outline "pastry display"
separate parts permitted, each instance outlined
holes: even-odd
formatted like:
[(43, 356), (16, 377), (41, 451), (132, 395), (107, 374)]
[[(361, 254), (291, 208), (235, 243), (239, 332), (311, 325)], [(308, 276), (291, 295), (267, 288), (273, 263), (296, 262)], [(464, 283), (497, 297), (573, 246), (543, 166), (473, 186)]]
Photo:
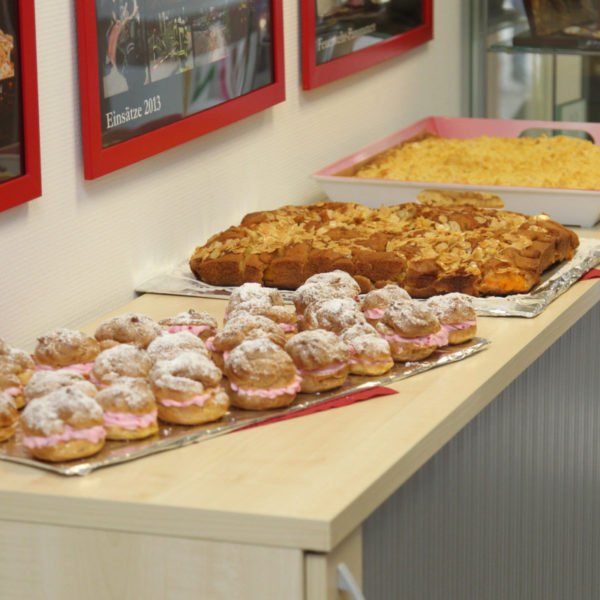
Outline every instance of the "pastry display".
[(157, 337), (150, 343), (146, 351), (153, 363), (161, 359), (171, 359), (183, 352), (190, 351), (199, 353), (208, 356), (209, 352), (204, 341), (191, 331), (185, 329), (170, 334)]
[(431, 133), (422, 133), (374, 156), (359, 167), (353, 174), (357, 177), (409, 181), (463, 184), (598, 190), (600, 186), (600, 147), (590, 141), (566, 135), (530, 137), (481, 136), (463, 139), (441, 137)]
[(109, 319), (99, 325), (95, 331), (94, 336), (98, 341), (103, 349), (119, 344), (132, 344), (145, 349), (155, 338), (163, 333), (163, 328), (151, 318), (145, 315), (133, 313), (126, 313)]
[[(249, 281), (283, 289), (297, 290), (312, 276), (337, 270), (350, 274), (364, 293), (391, 283), (401, 286), (414, 298), (424, 298), (445, 293), (460, 292), (475, 296), (526, 293), (541, 280), (542, 273), (555, 263), (572, 258), (579, 243), (578, 235), (543, 215), (535, 216), (468, 205), (431, 205), (408, 203), (374, 209), (354, 203), (323, 202), (307, 206), (285, 206), (278, 209), (247, 215), (239, 225), (211, 237), (205, 245), (196, 248), (189, 261), (190, 268), (197, 278), (210, 284), (237, 286)], [(296, 306), (299, 316), (304, 312), (299, 302)]]
[(6, 392), (0, 391), (0, 443), (9, 440), (15, 434), (19, 419), (19, 413), (14, 398)]
[(27, 404), (19, 418), (23, 434), (22, 443), (34, 457), (47, 461), (56, 462), (70, 460), (90, 456), (99, 452), (105, 443), (106, 433), (103, 424), (103, 410), (95, 400), (74, 387), (66, 387), (54, 391)]
[(264, 337), (255, 339), (246, 340), (232, 350), (225, 359), (224, 372), (229, 382), (231, 404), (236, 407), (249, 410), (262, 410), (285, 407), (292, 403), (300, 389), (301, 379), (291, 358), (282, 348), (270, 340)]
[(27, 383), (23, 389), (23, 396), (25, 403), (29, 403), (35, 399), (41, 397), (61, 388), (71, 386), (75, 387), (90, 397), (95, 397), (97, 393), (97, 387), (90, 380), (79, 373), (61, 370), (55, 371), (48, 371), (44, 370), (35, 372)]
[(37, 370), (63, 369), (79, 373), (87, 377), (93, 366), (93, 362), (100, 352), (100, 346), (97, 340), (85, 333), (77, 330), (62, 328), (56, 328), (37, 338), (37, 343), (33, 353)]
[(433, 297), (427, 300), (427, 304), (433, 311), (448, 335), (448, 344), (460, 344), (472, 339), (475, 335), (477, 330), (477, 317), (470, 297), (459, 293), (452, 293), (446, 295)]
[(388, 284), (381, 288), (371, 291), (364, 295), (361, 305), (361, 309), (368, 322), (373, 325), (378, 322), (386, 308), (392, 303), (397, 300), (407, 300), (411, 298), (407, 291), (395, 284)]
[(301, 378), (301, 384), (300, 391), (309, 393), (326, 391), (341, 386), (346, 380), (350, 371), (350, 352), (348, 346), (335, 333), (321, 329), (314, 329), (301, 332), (289, 339), (284, 348), (292, 359)]
[(156, 401), (149, 382), (140, 378), (123, 377), (114, 381), (111, 385), (98, 392), (95, 399), (102, 408), (103, 412), (103, 421), (107, 440), (133, 440), (146, 438), (158, 432), (157, 411)]
[(146, 378), (152, 366), (152, 360), (146, 351), (136, 345), (130, 344), (119, 344), (102, 351), (95, 360), (90, 376), (91, 381), (100, 388), (110, 385), (117, 379), (124, 376), (131, 377), (139, 377)]
[(22, 408), (25, 403), (23, 396), (23, 387), (29, 380), (35, 371), (35, 364), (29, 354), (22, 350), (12, 347), (5, 341), (0, 338), (0, 391), (10, 395), (14, 400), (17, 408)]
[(195, 352), (185, 352), (169, 360), (160, 360), (154, 364), (149, 376), (158, 407), (158, 415), (161, 420), (170, 423), (184, 425), (196, 425), (219, 420), (229, 409), (229, 398), (221, 385), (222, 373), (210, 359)]
[(183, 331), (188, 331), (203, 340), (215, 335), (218, 328), (217, 318), (205, 311), (200, 312), (190, 309), (188, 311), (182, 312), (172, 317), (160, 320), (159, 323), (168, 333), (175, 333)]
[(394, 361), (404, 362), (421, 360), (431, 355), (438, 348), (448, 344), (448, 336), (433, 311), (424, 303), (412, 300), (403, 300), (392, 303), (385, 311), (375, 328), (389, 344)]

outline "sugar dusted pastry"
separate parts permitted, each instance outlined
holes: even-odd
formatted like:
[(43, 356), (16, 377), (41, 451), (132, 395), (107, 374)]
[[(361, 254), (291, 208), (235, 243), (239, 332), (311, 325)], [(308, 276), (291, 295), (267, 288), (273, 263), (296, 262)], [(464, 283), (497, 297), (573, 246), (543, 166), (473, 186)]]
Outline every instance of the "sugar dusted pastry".
[(111, 347), (101, 352), (96, 359), (90, 375), (92, 382), (98, 387), (104, 387), (111, 384), (117, 379), (124, 376), (133, 377), (147, 377), (152, 366), (152, 360), (146, 351), (132, 344), (119, 344), (119, 345)]
[(315, 329), (324, 329), (339, 334), (344, 330), (361, 323), (366, 323), (366, 319), (359, 306), (355, 300), (348, 298), (334, 298), (327, 300), (311, 304), (307, 307), (302, 324), (302, 330)]
[(427, 300), (427, 304), (434, 312), (438, 318), (442, 326), (447, 331), (449, 344), (459, 344), (470, 340), (475, 336), (477, 329), (477, 322), (476, 313), (473, 307), (472, 300), (469, 296), (459, 293), (451, 293), (445, 295), (435, 296)]
[(244, 341), (233, 349), (225, 359), (224, 372), (229, 381), (231, 402), (234, 407), (250, 410), (265, 410), (289, 406), (294, 401), (301, 384), (301, 379), (291, 358), (282, 348), (267, 338), (258, 338)]
[(0, 390), (12, 396), (18, 409), (22, 408), (25, 403), (23, 396), (23, 387), (29, 380), (35, 371), (35, 366), (34, 362), (28, 353), (22, 350), (12, 347), (5, 341), (0, 338)]
[(197, 352), (209, 357), (209, 352), (204, 341), (192, 332), (186, 330), (182, 330), (177, 332), (155, 338), (146, 349), (146, 351), (153, 362), (160, 360), (170, 359), (185, 351), (190, 351)]
[(0, 391), (0, 443), (8, 440), (15, 434), (19, 419), (19, 414), (13, 397), (7, 393)]
[(236, 288), (232, 291), (227, 305), (225, 314), (226, 318), (232, 311), (249, 302), (263, 301), (272, 306), (284, 306), (284, 301), (280, 291), (274, 288), (265, 287), (258, 283), (252, 282), (247, 282)]
[(330, 390), (341, 386), (346, 380), (350, 371), (350, 352), (347, 345), (334, 333), (321, 329), (314, 329), (301, 332), (291, 337), (285, 345), (285, 350), (291, 357), (301, 378), (301, 386), (300, 391), (310, 393)]
[(243, 312), (238, 312), (227, 320), (223, 328), (214, 338), (207, 340), (206, 344), (216, 365), (222, 369), (224, 365), (224, 360), (232, 349), (247, 339), (267, 338), (279, 346), (283, 347), (287, 340), (286, 335), (278, 324), (268, 318)]
[(293, 301), (298, 315), (303, 315), (309, 305), (318, 302), (335, 298), (346, 298), (357, 299), (361, 289), (359, 285), (354, 278), (344, 271), (338, 270), (324, 273), (318, 273), (307, 278), (305, 282), (295, 290), (293, 297)]
[(221, 385), (222, 372), (209, 358), (194, 352), (184, 352), (169, 360), (162, 360), (155, 363), (150, 373), (150, 380), (157, 402), (159, 418), (163, 421), (175, 424), (194, 425), (217, 421), (226, 413), (229, 407), (229, 397)]
[(123, 377), (114, 381), (111, 385), (101, 390), (96, 396), (96, 400), (103, 410), (103, 421), (107, 440), (133, 440), (146, 438), (158, 432), (157, 411), (156, 401), (149, 382), (140, 378)]
[(145, 349), (155, 338), (163, 333), (163, 327), (146, 315), (135, 313), (125, 313), (108, 319), (99, 325), (94, 334), (95, 338), (99, 341), (102, 348), (104, 349), (119, 343), (126, 344), (132, 344)]
[(373, 325), (378, 322), (386, 308), (393, 302), (397, 300), (409, 300), (410, 296), (407, 291), (395, 284), (388, 284), (383, 287), (373, 290), (365, 294), (362, 300), (361, 309), (368, 322)]
[(65, 328), (56, 328), (37, 338), (37, 344), (34, 350), (33, 355), (38, 370), (62, 369), (76, 372), (88, 377), (94, 361), (100, 352), (100, 345), (93, 337), (81, 331)]
[(192, 309), (187, 310), (189, 311), (182, 312), (172, 317), (160, 320), (159, 323), (168, 333), (175, 333), (183, 331), (189, 332), (203, 340), (215, 335), (218, 328), (218, 324), (216, 318), (206, 311), (199, 312)]
[(23, 396), (26, 404), (35, 399), (41, 397), (61, 388), (73, 386), (91, 397), (95, 397), (97, 390), (96, 386), (88, 379), (79, 373), (59, 370), (57, 371), (36, 371), (23, 389)]
[(421, 360), (431, 355), (437, 348), (447, 345), (448, 339), (446, 332), (433, 312), (425, 303), (413, 300), (395, 302), (387, 308), (376, 327), (381, 336), (389, 343), (394, 360), (400, 362)]
[(368, 324), (369, 329), (359, 326), (352, 327), (341, 334), (341, 339), (348, 345), (351, 355), (349, 361), (350, 369), (350, 373), (356, 375), (362, 375), (375, 376), (384, 374), (394, 366), (394, 359), (393, 359), (389, 342), (379, 335), (376, 329)]
[(74, 387), (66, 387), (34, 400), (25, 407), (21, 415), (20, 421), (23, 434), (22, 443), (36, 458), (53, 462), (59, 462), (91, 456), (100, 451), (105, 444), (106, 434), (103, 424), (103, 410), (96, 401)]

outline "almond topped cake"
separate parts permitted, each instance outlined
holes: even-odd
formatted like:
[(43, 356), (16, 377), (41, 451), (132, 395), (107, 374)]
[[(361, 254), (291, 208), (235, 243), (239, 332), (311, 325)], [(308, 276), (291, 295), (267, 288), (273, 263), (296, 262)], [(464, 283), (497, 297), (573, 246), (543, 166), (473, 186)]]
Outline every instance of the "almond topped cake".
[(306, 206), (288, 206), (246, 215), (241, 223), (211, 237), (205, 245), (197, 247), (190, 258), (190, 268), (197, 278), (212, 285), (237, 286), (249, 281), (283, 289), (296, 289), (310, 276), (339, 269), (352, 275), (364, 292), (392, 283), (402, 286), (412, 297), (421, 298), (452, 292), (461, 292), (474, 296), (525, 293), (540, 281), (541, 274), (553, 264), (572, 258), (579, 241), (577, 235), (544, 215), (534, 216), (470, 205), (407, 203), (375, 209), (353, 203), (323, 202)]

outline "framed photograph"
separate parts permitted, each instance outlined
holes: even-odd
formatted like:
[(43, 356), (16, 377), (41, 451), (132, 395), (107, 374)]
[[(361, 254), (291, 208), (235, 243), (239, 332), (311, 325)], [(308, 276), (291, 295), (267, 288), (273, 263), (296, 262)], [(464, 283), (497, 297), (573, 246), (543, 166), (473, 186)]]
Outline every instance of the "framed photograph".
[(41, 187), (36, 52), (35, 35), (34, 0), (0, 0), (0, 210), (6, 210), (40, 196)]
[(431, 40), (433, 36), (432, 18), (433, 0), (312, 0), (301, 3), (302, 51), (302, 76), (304, 89), (312, 89), (374, 65)]
[(183, 143), (263, 110), (285, 99), (283, 43), (282, 0), (91, 0), (77, 0), (77, 17), (82, 131), (85, 179), (93, 179)]

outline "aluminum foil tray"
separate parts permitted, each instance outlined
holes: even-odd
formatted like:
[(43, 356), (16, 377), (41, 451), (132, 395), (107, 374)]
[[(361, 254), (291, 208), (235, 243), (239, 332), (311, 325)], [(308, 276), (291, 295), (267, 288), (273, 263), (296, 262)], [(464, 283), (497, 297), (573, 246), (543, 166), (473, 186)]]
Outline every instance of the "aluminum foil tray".
[(441, 348), (426, 360), (412, 363), (396, 363), (392, 370), (380, 377), (350, 376), (342, 387), (327, 393), (299, 394), (292, 405), (284, 409), (265, 411), (246, 411), (232, 408), (219, 422), (197, 426), (182, 426), (160, 423), (158, 433), (148, 439), (132, 442), (108, 441), (103, 449), (97, 454), (88, 458), (60, 463), (48, 463), (34, 458), (21, 443), (21, 432), (19, 428), (14, 437), (0, 445), (0, 459), (22, 464), (67, 476), (78, 475), (85, 475), (99, 468), (120, 464), (128, 461), (202, 441), (278, 417), (301, 411), (310, 407), (319, 405), (348, 394), (392, 383), (444, 365), (459, 361), (484, 349), (491, 342), (483, 338), (476, 338), (465, 344)]
[[(545, 273), (541, 282), (528, 293), (502, 297), (491, 296), (473, 299), (474, 307), (480, 316), (505, 316), (534, 317), (541, 313), (550, 303), (580, 279), (583, 274), (600, 262), (600, 241), (589, 238), (580, 238), (580, 245), (572, 259), (557, 266)], [(137, 293), (153, 293), (200, 297), (227, 298), (235, 288), (213, 286), (198, 280), (191, 271), (187, 261), (168, 272), (156, 276), (135, 288)], [(280, 290), (284, 299), (291, 302), (292, 292), (285, 290)]]

